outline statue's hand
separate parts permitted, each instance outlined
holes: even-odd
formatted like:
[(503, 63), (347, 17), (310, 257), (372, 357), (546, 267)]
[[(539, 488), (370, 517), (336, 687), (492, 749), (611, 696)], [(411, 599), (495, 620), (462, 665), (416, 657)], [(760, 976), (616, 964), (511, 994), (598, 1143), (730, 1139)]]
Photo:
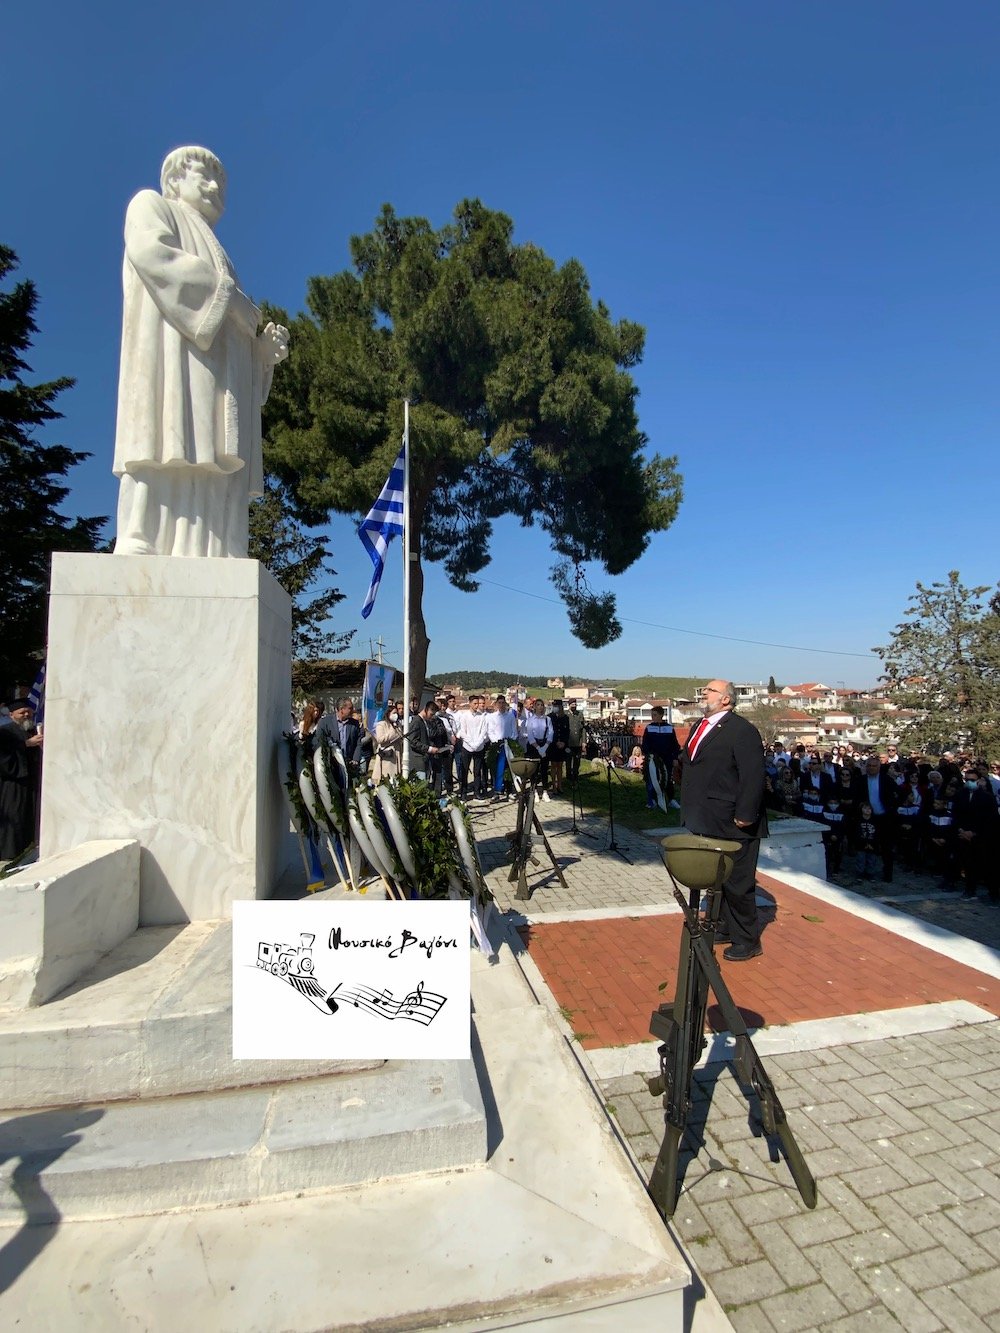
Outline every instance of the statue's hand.
[(259, 336), (258, 342), (264, 359), (267, 364), (277, 365), (287, 358), (288, 354), (289, 332), (286, 327), (269, 321)]

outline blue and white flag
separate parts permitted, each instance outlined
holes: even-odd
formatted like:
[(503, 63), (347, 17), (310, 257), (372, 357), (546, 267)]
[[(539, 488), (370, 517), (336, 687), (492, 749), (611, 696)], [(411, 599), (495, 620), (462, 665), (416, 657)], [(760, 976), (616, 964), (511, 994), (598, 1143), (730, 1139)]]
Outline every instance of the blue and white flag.
[(46, 666), (43, 662), (27, 697), (35, 711), (34, 722), (36, 726), (40, 726), (44, 720), (45, 682)]
[(385, 484), (371, 510), (358, 529), (359, 535), (370, 555), (374, 566), (371, 582), (361, 613), (363, 618), (367, 618), (372, 611), (383, 572), (386, 553), (389, 544), (394, 535), (403, 535), (405, 444), (401, 449)]

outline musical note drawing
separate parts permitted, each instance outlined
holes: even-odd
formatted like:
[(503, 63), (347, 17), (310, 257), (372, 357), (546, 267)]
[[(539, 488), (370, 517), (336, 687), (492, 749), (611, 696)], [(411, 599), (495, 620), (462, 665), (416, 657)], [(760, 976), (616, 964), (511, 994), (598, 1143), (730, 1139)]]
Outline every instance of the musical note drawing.
[(312, 954), (313, 935), (302, 934), (300, 945), (277, 944), (261, 941), (258, 945), (257, 966), (286, 983), (327, 1016), (335, 1015), (344, 1004), (390, 1021), (400, 1018), (427, 1026), (431, 1023), (445, 1003), (447, 997), (425, 990), (423, 981), (419, 981), (415, 989), (397, 1001), (388, 988), (377, 989), (364, 984), (342, 989), (342, 982), (328, 992), (315, 975)]
[(419, 982), (416, 991), (408, 993), (403, 999), (397, 1001), (387, 989), (377, 991), (370, 987), (363, 985), (340, 992), (340, 998), (367, 1012), (391, 1021), (398, 1018), (413, 1021), (425, 1026), (430, 1024), (445, 1003), (447, 997), (424, 990), (423, 982)]

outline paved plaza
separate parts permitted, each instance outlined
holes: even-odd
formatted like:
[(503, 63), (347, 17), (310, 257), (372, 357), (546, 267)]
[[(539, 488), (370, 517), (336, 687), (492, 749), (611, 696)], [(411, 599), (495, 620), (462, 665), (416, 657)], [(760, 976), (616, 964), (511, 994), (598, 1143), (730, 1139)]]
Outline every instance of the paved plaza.
[[(768, 1333), (778, 1330), (1000, 1330), (1000, 1011), (1000, 908), (940, 891), (927, 877), (899, 872), (891, 885), (841, 876), (837, 885), (767, 866), (766, 849), (757, 883), (765, 955), (746, 964), (722, 964), (726, 981), (749, 1027), (820, 1191), (816, 1210), (803, 1207), (784, 1159), (774, 1161), (727, 1058), (731, 1050), (718, 1009), (709, 1005), (710, 1046), (693, 1082), (694, 1104), (681, 1157), (682, 1191), (671, 1227), (709, 1294), (693, 1324)], [(664, 1130), (662, 1104), (648, 1092), (646, 1078), (656, 1070), (656, 1044), (648, 1034), (650, 1011), (673, 994), (682, 922), (654, 838), (616, 828), (616, 842), (628, 859), (609, 850), (607, 822), (577, 816), (574, 834), (570, 806), (555, 799), (537, 808), (569, 887), (561, 887), (538, 840), (529, 901), (517, 900), (507, 874), (513, 803), (473, 806), (476, 833), (491, 887), (524, 941), (523, 967), (542, 1000), (561, 1014), (566, 1034), (643, 1176), (648, 1176)]]

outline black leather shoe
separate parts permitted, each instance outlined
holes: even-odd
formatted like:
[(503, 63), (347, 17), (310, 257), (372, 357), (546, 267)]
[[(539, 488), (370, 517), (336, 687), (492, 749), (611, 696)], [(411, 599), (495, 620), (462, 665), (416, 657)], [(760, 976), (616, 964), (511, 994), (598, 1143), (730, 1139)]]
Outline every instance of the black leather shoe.
[(746, 961), (760, 956), (764, 953), (762, 947), (759, 943), (755, 945), (740, 945), (734, 944), (723, 951), (723, 958), (727, 961)]

